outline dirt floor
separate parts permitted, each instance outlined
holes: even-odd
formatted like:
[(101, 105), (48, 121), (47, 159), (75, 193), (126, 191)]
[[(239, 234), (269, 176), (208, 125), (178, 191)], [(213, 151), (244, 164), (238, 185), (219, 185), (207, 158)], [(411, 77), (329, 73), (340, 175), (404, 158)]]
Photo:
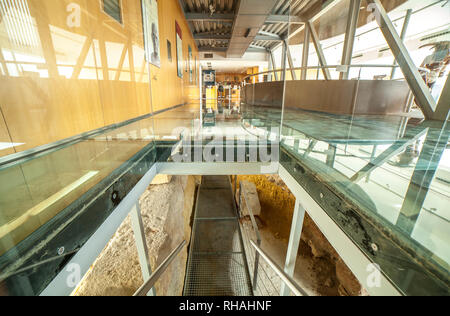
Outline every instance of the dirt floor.
[[(300, 245), (295, 273), (295, 277), (301, 286), (311, 295), (331, 296), (366, 295), (360, 284), (308, 215), (306, 215)], [(262, 248), (272, 256), (279, 266), (284, 266), (284, 262), (287, 248), (295, 202), (295, 198), (281, 179), (277, 176), (269, 175), (265, 176), (239, 176), (237, 181), (246, 180), (252, 182), (256, 185), (261, 206), (261, 213), (259, 224), (262, 241)], [(279, 280), (268, 267), (262, 271), (268, 276), (262, 276), (267, 280), (262, 283), (262, 293), (267, 292), (271, 293), (275, 292), (275, 287), (279, 287)], [(243, 219), (243, 225), (252, 231), (251, 222), (247, 219)]]

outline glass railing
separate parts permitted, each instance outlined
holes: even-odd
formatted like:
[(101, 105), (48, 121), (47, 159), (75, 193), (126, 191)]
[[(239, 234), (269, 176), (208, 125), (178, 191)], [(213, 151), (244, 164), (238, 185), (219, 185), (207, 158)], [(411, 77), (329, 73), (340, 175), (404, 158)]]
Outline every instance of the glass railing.
[(448, 244), (449, 218), (446, 207), (450, 203), (448, 135), (449, 129), (445, 124), (434, 122), (423, 122), (418, 124), (415, 120), (402, 117), (361, 117), (313, 113), (296, 110), (288, 110), (283, 127), (284, 136), (282, 144), (281, 163), (373, 262), (379, 265), (383, 273), (397, 286), (401, 293), (409, 295), (429, 295), (448, 294), (449, 286), (448, 272), (450, 262)]
[(76, 253), (111, 213), (114, 209), (156, 161), (156, 152), (153, 134), (153, 125), (152, 118), (146, 118), (118, 128), (112, 128), (92, 136), (75, 139), (70, 144), (62, 145), (37, 154), (32, 154), (10, 163), (5, 162), (0, 168), (0, 181), (1, 185), (0, 200), (0, 279), (2, 295), (38, 295)]
[(279, 126), (278, 118), (282, 116), (280, 163), (314, 199), (374, 264), (378, 265), (383, 274), (405, 295), (430, 295), (449, 294), (449, 279), (450, 261), (448, 244), (450, 227), (447, 206), (450, 201), (450, 175), (449, 128), (446, 122), (424, 120), (421, 111), (416, 108), (407, 83), (402, 81), (354, 80), (331, 80), (283, 81), (263, 82), (244, 86), (243, 120), (254, 130), (265, 130), (272, 126)]

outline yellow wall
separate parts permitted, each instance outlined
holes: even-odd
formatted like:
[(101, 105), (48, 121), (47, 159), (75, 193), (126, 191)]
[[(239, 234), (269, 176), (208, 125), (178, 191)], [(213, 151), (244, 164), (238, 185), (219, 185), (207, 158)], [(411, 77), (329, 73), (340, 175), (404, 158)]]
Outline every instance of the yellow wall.
[[(177, 0), (158, 0), (159, 8), (160, 44), (162, 57), (161, 68), (151, 65), (153, 101), (153, 110), (157, 111), (172, 106), (188, 102), (192, 102), (199, 99), (199, 88), (194, 83), (198, 83), (198, 76), (199, 58), (196, 44), (191, 34), (183, 13)], [(182, 31), (183, 49), (183, 79), (179, 78), (177, 74), (177, 61), (176, 40), (175, 21), (177, 21)], [(192, 67), (194, 67), (194, 60), (197, 59), (197, 71), (194, 71), (193, 77), (193, 83), (189, 83), (189, 74), (186, 67), (188, 60), (188, 45), (191, 46), (193, 58), (192, 63)], [(167, 40), (171, 41), (172, 53), (172, 61), (168, 61)]]
[(216, 80), (218, 83), (225, 82), (234, 82), (235, 80), (236, 77), (240, 83), (241, 82), (242, 82), (244, 77), (246, 76), (245, 74), (233, 73), (218, 73), (216, 76)]
[[(0, 142), (14, 142), (22, 145), (0, 151), (0, 157), (59, 140), (101, 127), (151, 113), (152, 109), (150, 89), (153, 93), (153, 112), (186, 102), (198, 96), (198, 88), (189, 82), (189, 74), (184, 71), (184, 80), (177, 77), (176, 56), (175, 19), (183, 31), (183, 58), (187, 61), (189, 44), (198, 63), (197, 49), (177, 0), (158, 0), (159, 12), (161, 68), (150, 66), (144, 60), (142, 17), (140, 0), (122, 0), (123, 26), (102, 11), (100, 0), (1, 0), (12, 8), (19, 7), (18, 1), (30, 10), (25, 22), (2, 16), (0, 24), (0, 105), (1, 109), (0, 124)], [(82, 10), (79, 27), (71, 18), (70, 4), (78, 4)], [(167, 39), (171, 40), (173, 61), (167, 61)], [(6, 29), (6, 20), (13, 21), (13, 28)], [(149, 84), (149, 67), (152, 75), (152, 90)]]

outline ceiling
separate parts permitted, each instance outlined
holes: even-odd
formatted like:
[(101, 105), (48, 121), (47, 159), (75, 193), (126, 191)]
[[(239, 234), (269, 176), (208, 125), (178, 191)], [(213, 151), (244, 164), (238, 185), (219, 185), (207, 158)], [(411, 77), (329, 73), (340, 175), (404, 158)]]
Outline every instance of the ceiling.
[[(258, 17), (263, 17), (262, 21), (259, 25), (256, 21), (248, 27), (249, 33), (255, 33), (245, 52), (264, 51), (277, 45), (281, 40), (287, 36), (290, 12), (293, 16), (299, 17), (308, 10), (318, 5), (322, 5), (326, 0), (179, 0), (180, 5), (183, 10), (189, 25), (200, 51), (209, 52), (222, 52), (226, 53), (234, 36), (241, 36), (235, 34), (234, 29), (238, 26), (240, 21), (249, 21)], [(268, 7), (268, 10), (263, 10), (264, 5)], [(248, 12), (248, 7), (250, 7), (252, 12)]]

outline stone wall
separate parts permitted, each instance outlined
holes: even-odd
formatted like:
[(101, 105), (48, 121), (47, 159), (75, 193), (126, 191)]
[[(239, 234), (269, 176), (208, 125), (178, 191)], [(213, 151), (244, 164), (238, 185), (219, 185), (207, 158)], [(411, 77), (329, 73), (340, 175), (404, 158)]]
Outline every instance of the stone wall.
[[(314, 263), (317, 281), (321, 285), (322, 289), (317, 290), (322, 295), (338, 295), (348, 296), (365, 295), (366, 293), (358, 281), (310, 217), (306, 213), (301, 239), (301, 243), (299, 255), (304, 256), (311, 256)], [(265, 176), (239, 176), (238, 181), (246, 180), (252, 182), (256, 185), (261, 206), (261, 212), (260, 219), (265, 228), (270, 230), (275, 237), (282, 240), (287, 244), (289, 239), (291, 225), (295, 203), (295, 197), (281, 179), (280, 177), (271, 175)]]
[[(140, 199), (140, 203), (146, 238), (152, 270), (154, 271), (171, 252), (185, 239), (189, 244), (191, 233), (191, 217), (193, 211), (196, 187), (200, 183), (200, 178), (189, 176), (177, 176), (175, 177), (167, 177), (165, 181), (158, 178), (157, 184), (151, 185)], [(131, 296), (143, 283), (139, 262), (129, 215), (97, 259), (73, 295), (80, 296)], [(187, 247), (185, 247), (161, 277), (155, 287), (158, 296), (182, 295), (187, 257)]]

